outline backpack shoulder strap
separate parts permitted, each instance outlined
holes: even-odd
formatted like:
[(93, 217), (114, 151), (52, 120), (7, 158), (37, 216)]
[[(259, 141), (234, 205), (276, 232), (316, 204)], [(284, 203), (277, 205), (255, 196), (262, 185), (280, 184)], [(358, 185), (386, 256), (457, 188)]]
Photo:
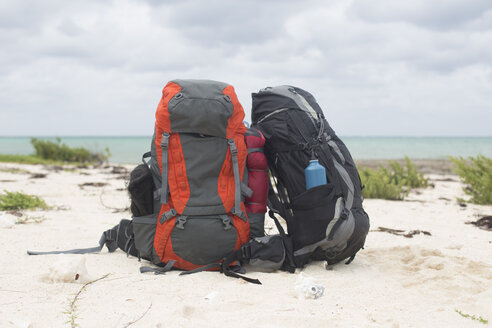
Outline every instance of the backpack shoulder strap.
[(99, 252), (106, 246), (109, 252), (113, 252), (118, 248), (133, 256), (138, 256), (138, 253), (134, 245), (133, 233), (131, 230), (131, 220), (121, 220), (119, 224), (110, 229), (103, 232), (99, 241), (99, 246), (92, 247), (57, 251), (33, 251), (27, 250), (27, 255), (39, 255), (62, 254), (86, 254)]

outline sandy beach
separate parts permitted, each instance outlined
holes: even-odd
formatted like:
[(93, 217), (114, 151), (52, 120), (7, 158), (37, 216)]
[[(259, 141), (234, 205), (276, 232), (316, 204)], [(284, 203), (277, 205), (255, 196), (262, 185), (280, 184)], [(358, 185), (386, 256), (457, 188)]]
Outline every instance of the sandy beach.
[[(473, 315), (492, 321), (492, 233), (467, 223), (492, 214), (492, 206), (460, 205), (455, 198), (466, 198), (462, 190), (463, 184), (441, 162), (420, 163), (433, 188), (413, 190), (404, 201), (365, 199), (364, 206), (371, 219), (371, 229), (364, 248), (350, 265), (339, 264), (328, 268), (322, 262), (314, 262), (293, 274), (283, 272), (267, 273), (248, 271), (247, 276), (261, 280), (262, 285), (249, 284), (211, 271), (181, 277), (175, 270), (164, 275), (140, 274), (139, 267), (147, 262), (128, 257), (120, 250), (109, 254), (105, 248), (100, 254), (28, 256), (26, 250), (55, 250), (96, 246), (102, 232), (117, 224), (122, 218), (130, 218), (126, 179), (132, 166), (109, 165), (105, 167), (53, 167), (0, 163), (0, 190), (21, 191), (42, 197), (52, 209), (9, 214), (0, 212), (4, 219), (24, 220), (28, 223), (0, 227), (2, 252), (0, 259), (0, 327), (70, 327), (72, 322), (81, 327), (212, 327), (223, 326), (248, 327), (483, 327), (479, 321), (464, 317), (458, 313)], [(48, 276), (55, 263), (78, 263), (84, 257), (88, 274), (73, 282), (51, 282)], [(294, 287), (301, 272), (304, 277), (310, 277), (325, 288), (324, 295), (317, 299), (306, 299), (298, 295)], [(268, 221), (267, 230), (273, 232), (272, 222)], [(100, 279), (84, 287), (84, 283)], [(390, 233), (384, 228), (397, 230)]]

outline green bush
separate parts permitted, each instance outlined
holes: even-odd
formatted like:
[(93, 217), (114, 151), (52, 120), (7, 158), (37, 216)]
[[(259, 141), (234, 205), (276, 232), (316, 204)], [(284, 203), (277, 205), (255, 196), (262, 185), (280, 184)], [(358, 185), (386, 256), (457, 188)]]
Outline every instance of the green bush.
[(463, 183), (464, 183), (468, 186), (463, 189), (466, 194), (471, 196), (470, 201), (477, 204), (492, 204), (492, 159), (479, 154), (477, 157), (469, 157), (468, 160), (462, 157), (449, 157), (450, 159), (456, 166), (453, 170), (458, 174)]
[(406, 155), (405, 157), (405, 167), (401, 166), (397, 161), (389, 161), (389, 164), (393, 172), (391, 174), (391, 181), (398, 185), (398, 184), (402, 184), (406, 187), (411, 189), (416, 188), (428, 187), (428, 179), (424, 178), (423, 174), (419, 173), (417, 168)]
[(377, 198), (393, 200), (403, 200), (412, 188), (416, 188), (427, 187), (428, 183), (428, 179), (424, 178), (423, 174), (419, 173), (417, 168), (408, 157), (405, 157), (405, 166), (400, 165), (397, 161), (389, 161), (389, 168), (383, 167), (381, 164), (377, 169), (363, 168), (359, 170), (361, 181), (364, 186), (363, 194), (365, 198)]
[(87, 162), (106, 162), (110, 156), (109, 149), (106, 149), (106, 153), (93, 153), (86, 149), (81, 147), (74, 148), (70, 147), (63, 143), (59, 137), (56, 142), (54, 142), (47, 140), (40, 140), (36, 138), (31, 138), (31, 143), (35, 150), (35, 156), (46, 160), (50, 160), (66, 162), (78, 162), (82, 163)]
[(363, 194), (365, 198), (377, 198), (395, 200), (401, 200), (409, 193), (404, 188), (403, 184), (392, 181), (392, 175), (389, 170), (381, 166), (379, 166), (376, 170), (368, 168), (364, 168), (359, 171), (363, 187), (364, 185)]
[(39, 208), (43, 209), (47, 209), (48, 207), (44, 200), (43, 200), (37, 196), (29, 195), (25, 194), (21, 192), (9, 192), (4, 189), (4, 194), (0, 194), (0, 210), (12, 210), (31, 209), (35, 209)]

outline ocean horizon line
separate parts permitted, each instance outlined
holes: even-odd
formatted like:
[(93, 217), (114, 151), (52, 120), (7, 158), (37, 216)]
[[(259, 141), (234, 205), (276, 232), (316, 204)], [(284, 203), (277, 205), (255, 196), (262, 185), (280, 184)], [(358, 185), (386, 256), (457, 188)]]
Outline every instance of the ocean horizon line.
[[(482, 135), (478, 136), (470, 135), (345, 135), (337, 134), (339, 138), (417, 138), (482, 138), (492, 138), (492, 135)], [(151, 138), (153, 135), (0, 135), (0, 138)]]

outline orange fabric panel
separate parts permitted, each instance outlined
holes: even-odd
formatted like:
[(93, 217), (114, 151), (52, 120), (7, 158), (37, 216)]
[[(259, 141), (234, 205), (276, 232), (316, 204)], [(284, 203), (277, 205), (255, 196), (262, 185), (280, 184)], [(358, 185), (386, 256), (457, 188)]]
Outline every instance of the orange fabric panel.
[[(250, 232), (249, 219), (246, 223), (240, 218), (236, 216), (232, 216), (233, 222), (236, 229), (237, 230), (238, 238), (235, 246), (235, 250), (239, 249), (242, 245), (248, 242), (250, 237)], [(243, 204), (242, 205), (242, 209), (244, 213), (246, 213)]]
[(173, 197), (174, 208), (178, 213), (182, 213), (190, 196), (190, 190), (187, 177), (183, 152), (180, 140), (179, 133), (173, 133), (170, 137), (168, 163), (168, 177), (170, 193)]
[[(162, 97), (157, 109), (156, 114), (156, 134), (162, 135), (163, 132), (171, 133), (171, 125), (169, 116), (168, 105), (169, 101), (180, 91), (181, 91), (181, 87), (177, 84), (172, 82), (167, 83), (162, 92)], [(160, 147), (160, 143), (156, 146)]]
[(168, 108), (168, 104), (172, 97), (180, 91), (181, 87), (175, 83), (169, 82), (164, 88), (162, 92), (163, 94), (156, 111), (155, 134), (155, 144), (157, 152), (157, 158), (159, 166), (160, 171), (162, 172), (162, 155), (161, 146), (162, 136), (163, 132), (171, 133), (171, 126), (169, 116)]
[[(225, 158), (224, 162), (219, 175), (218, 182), (218, 188), (217, 186), (218, 193), (223, 203), (226, 212), (230, 212), (234, 204), (234, 180), (231, 153), (232, 152), (228, 151)], [(233, 195), (232, 197), (229, 195)]]
[[(231, 154), (229, 150), (228, 150), (222, 167), (219, 175), (218, 182), (217, 190), (227, 212), (230, 212), (234, 205), (235, 197), (235, 184)], [(238, 165), (240, 174), (240, 178), (242, 182), (247, 155), (247, 150), (246, 145), (244, 141), (244, 135), (240, 134), (235, 134), (233, 139), (234, 139), (236, 146), (238, 150)]]
[[(163, 257), (166, 244), (168, 237), (170, 233), (169, 227), (165, 224), (160, 224), (158, 220), (154, 238), (154, 248), (161, 261), (163, 261)], [(165, 212), (169, 211), (173, 206), (171, 198), (169, 199), (167, 204), (163, 204), (160, 211), (159, 215), (157, 219), (159, 220)], [(171, 225), (171, 231), (173, 226)]]
[(238, 99), (233, 86), (229, 85), (223, 90), (223, 94), (229, 96), (233, 105), (233, 115), (229, 119), (226, 136), (228, 139), (233, 138), (235, 134), (240, 133), (238, 134), (243, 134), (246, 132), (246, 128), (243, 122), (245, 115), (243, 108)]

